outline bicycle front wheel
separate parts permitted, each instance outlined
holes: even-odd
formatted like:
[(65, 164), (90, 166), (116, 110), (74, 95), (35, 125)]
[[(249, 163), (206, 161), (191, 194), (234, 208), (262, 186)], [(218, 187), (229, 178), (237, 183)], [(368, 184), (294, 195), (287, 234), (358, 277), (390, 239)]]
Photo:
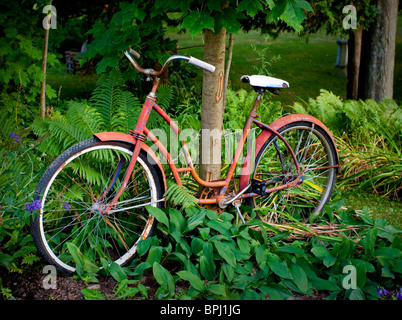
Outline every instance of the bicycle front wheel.
[[(287, 215), (300, 219), (304, 219), (315, 213), (320, 212), (329, 201), (334, 187), (337, 171), (337, 158), (335, 146), (331, 138), (320, 126), (304, 121), (287, 124), (278, 131), (289, 144), (293, 151), (300, 167), (302, 178), (302, 183), (293, 187), (272, 192), (263, 196), (257, 196), (250, 199), (248, 204), (255, 208), (260, 218), (268, 222), (279, 222), (287, 219)], [(255, 167), (252, 178), (264, 181), (267, 189), (277, 187), (292, 181), (297, 178), (296, 166), (289, 150), (277, 135), (272, 135), (265, 143), (256, 157), (255, 162)]]
[(69, 243), (75, 245), (80, 251), (85, 256), (100, 267), (113, 261), (122, 266), (127, 265), (135, 255), (139, 241), (151, 236), (156, 223), (155, 218), (147, 213), (145, 206), (148, 205), (160, 207), (163, 195), (157, 173), (148, 160), (146, 154), (141, 152), (124, 192), (108, 214), (104, 214), (104, 210), (117, 193), (120, 188), (133, 151), (133, 146), (119, 142), (102, 142), (96, 139), (90, 139), (74, 146), (64, 152), (51, 164), (38, 184), (34, 196), (34, 200), (40, 200), (41, 206), (39, 213), (31, 217), (31, 231), (34, 242), (42, 256), (50, 263), (56, 266), (57, 270), (63, 273), (70, 273), (75, 271), (76, 267), (72, 253), (69, 249)]

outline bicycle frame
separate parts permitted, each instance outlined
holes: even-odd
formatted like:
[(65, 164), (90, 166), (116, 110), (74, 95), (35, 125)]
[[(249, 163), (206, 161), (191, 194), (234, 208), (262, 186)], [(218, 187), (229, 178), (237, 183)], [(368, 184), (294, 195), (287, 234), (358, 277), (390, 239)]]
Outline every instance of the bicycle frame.
[[(289, 150), (295, 164), (298, 177), (294, 180), (288, 183), (272, 188), (266, 190), (267, 194), (271, 192), (295, 186), (301, 181), (301, 174), (299, 165), (292, 149), (288, 143), (276, 129), (270, 126), (266, 125), (255, 119), (259, 116), (256, 111), (259, 103), (262, 97), (262, 93), (258, 93), (255, 102), (244, 127), (241, 139), (236, 149), (225, 179), (216, 181), (206, 181), (200, 178), (195, 169), (186, 142), (182, 142), (182, 148), (187, 164), (185, 168), (177, 168), (171, 156), (165, 147), (146, 126), (150, 114), (152, 110), (156, 111), (169, 125), (173, 132), (178, 136), (180, 131), (178, 127), (164, 110), (157, 105), (155, 101), (155, 92), (157, 87), (154, 82), (154, 86), (151, 92), (147, 97), (143, 106), (134, 130), (130, 132), (130, 139), (127, 134), (119, 133), (105, 133), (95, 134), (101, 141), (110, 140), (116, 140), (127, 141), (135, 145), (133, 153), (121, 187), (114, 198), (109, 204), (105, 211), (106, 214), (117, 201), (123, 192), (132, 172), (141, 148), (148, 153), (152, 150), (144, 143), (146, 137), (153, 142), (162, 154), (166, 157), (171, 171), (177, 184), (182, 185), (179, 173), (190, 172), (194, 180), (201, 186), (215, 188), (221, 188), (218, 194), (206, 199), (197, 199), (198, 204), (219, 204), (222, 200), (227, 202), (235, 197), (232, 195), (226, 195), (229, 184), (232, 178), (252, 124), (259, 126), (263, 131), (267, 131), (278, 136)], [(256, 196), (256, 193), (243, 193), (247, 186), (243, 186), (235, 199), (239, 199)], [(154, 153), (150, 153), (151, 157), (159, 164), (162, 171), (164, 171)]]

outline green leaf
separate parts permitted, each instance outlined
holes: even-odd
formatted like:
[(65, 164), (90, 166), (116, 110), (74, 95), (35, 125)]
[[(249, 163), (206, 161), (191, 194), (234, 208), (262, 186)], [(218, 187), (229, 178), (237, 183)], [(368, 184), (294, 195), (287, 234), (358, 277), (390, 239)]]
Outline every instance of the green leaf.
[(282, 247), (280, 247), (279, 246), (278, 251), (289, 253), (297, 254), (301, 256), (306, 256), (305, 252), (300, 248), (293, 245), (286, 245)]
[(160, 246), (155, 246), (150, 249), (146, 261), (147, 262), (151, 265), (155, 264), (153, 263), (155, 262), (159, 263), (161, 262), (162, 252), (162, 247)]
[(224, 285), (220, 284), (209, 284), (207, 288), (208, 291), (214, 294), (222, 296), (226, 296), (226, 287)]
[(103, 294), (98, 290), (94, 289), (83, 288), (81, 291), (86, 301), (87, 300), (105, 300), (105, 298)]
[(401, 256), (401, 250), (397, 249), (398, 248), (387, 247), (383, 247), (375, 250), (374, 255), (390, 259), (396, 258), (400, 258)]
[(275, 19), (280, 19), (293, 28), (297, 31), (301, 31), (302, 27), (301, 25), (306, 16), (303, 10), (312, 11), (311, 5), (307, 1), (303, 0), (281, 0), (283, 1), (276, 2), (276, 4), (272, 11), (273, 17)]
[(213, 241), (216, 248), (220, 256), (231, 266), (235, 268), (236, 268), (236, 259), (234, 254), (228, 247), (228, 246), (223, 243), (219, 241)]
[(313, 279), (312, 280), (312, 286), (317, 290), (321, 290), (336, 291), (341, 289), (333, 282), (329, 280), (322, 279), (322, 278), (317, 277)]
[(216, 14), (214, 18), (215, 19), (215, 23), (214, 28), (215, 33), (219, 33), (221, 30), (224, 26), (227, 32), (228, 33), (236, 33), (240, 30), (241, 26), (241, 23), (237, 20), (244, 17), (245, 16), (241, 13), (239, 14), (236, 10), (230, 7), (224, 9), (223, 12)]
[(189, 34), (193, 37), (198, 34), (202, 33), (203, 29), (207, 29), (214, 30), (214, 18), (210, 17), (208, 13), (194, 10), (192, 11), (183, 20), (183, 24), (182, 22), (181, 28), (188, 28)]
[(357, 286), (360, 288), (364, 288), (366, 281), (367, 278), (366, 277), (367, 270), (366, 269), (366, 265), (365, 263), (361, 263), (357, 265), (356, 266), (356, 274)]
[(331, 253), (330, 252), (327, 248), (326, 248), (322, 246), (316, 246), (311, 249), (311, 252), (318, 258), (322, 258)]
[(229, 231), (230, 226), (231, 228), (231, 224), (221, 221), (217, 219), (218, 220), (211, 220), (206, 223), (207, 226), (219, 232), (221, 234), (230, 237), (232, 236), (230, 232)]
[(191, 272), (186, 270), (181, 271), (177, 272), (177, 275), (182, 279), (188, 281), (193, 288), (201, 292), (205, 291), (206, 287), (205, 283), (197, 276)]
[(264, 286), (259, 288), (263, 294), (268, 295), (268, 300), (284, 300), (284, 298), (282, 294), (277, 290), (273, 288), (266, 286)]
[(114, 262), (110, 265), (110, 270), (109, 268), (110, 273), (114, 279), (118, 282), (120, 282), (127, 279), (127, 275), (121, 266)]
[(138, 242), (137, 249), (137, 253), (140, 257), (141, 256), (147, 252), (150, 246), (151, 242), (151, 238), (147, 238), (146, 240), (142, 239)]
[(262, 10), (262, 4), (259, 2), (261, 1), (251, 0), (244, 0), (239, 2), (238, 11), (246, 11), (249, 16), (253, 18), (258, 12), (260, 10)]
[(208, 227), (204, 227), (206, 228), (198, 228), (198, 230), (200, 233), (201, 238), (204, 240), (206, 240), (210, 232), (210, 228)]
[(255, 253), (258, 266), (262, 269), (266, 264), (267, 262), (267, 254), (265, 248), (262, 246), (256, 246), (255, 249)]
[(161, 286), (163, 285), (167, 285), (167, 289), (171, 292), (174, 292), (175, 288), (174, 280), (172, 275), (169, 272), (169, 271), (162, 266), (157, 262), (154, 262), (153, 267), (153, 274), (156, 280)]
[(351, 289), (351, 291), (349, 297), (350, 300), (365, 300), (365, 296), (363, 292), (360, 288), (355, 288), (357, 289)]
[(303, 269), (299, 266), (291, 262), (289, 267), (292, 274), (293, 280), (293, 281), (302, 293), (307, 293), (308, 289), (308, 279), (306, 274)]
[(181, 212), (177, 210), (169, 208), (170, 228), (169, 230), (172, 231), (177, 231), (181, 232), (185, 229), (187, 225), (187, 221)]
[(210, 281), (214, 280), (216, 276), (215, 272), (216, 270), (216, 266), (213, 260), (208, 259), (206, 256), (202, 255), (200, 258), (200, 272), (202, 276), (206, 279)]
[(136, 266), (136, 267), (134, 271), (134, 275), (139, 275), (140, 277), (141, 278), (145, 270), (146, 270), (152, 267), (152, 265), (151, 265), (147, 262), (143, 262)]
[(168, 228), (169, 228), (169, 222), (166, 214), (160, 209), (156, 207), (151, 206), (147, 206), (144, 208), (146, 208), (150, 215), (154, 216), (158, 222), (162, 223), (163, 224)]
[(392, 271), (399, 273), (402, 273), (402, 259), (399, 259), (395, 264), (392, 269)]
[(114, 296), (119, 299), (124, 299), (128, 298), (133, 297), (139, 292), (139, 288), (135, 287), (130, 287), (129, 284), (133, 284), (139, 281), (135, 280), (131, 280), (125, 279), (118, 283), (117, 287), (114, 292)]
[(293, 277), (290, 271), (286, 262), (287, 261), (281, 261), (279, 257), (277, 255), (269, 254), (268, 259), (268, 264), (272, 271), (280, 277), (286, 279), (290, 279), (292, 281)]
[(119, 62), (119, 57), (117, 56), (106, 56), (108, 57), (103, 57), (101, 61), (98, 62), (96, 69), (97, 74), (99, 74), (105, 72), (108, 67), (113, 68), (117, 67), (117, 66)]
[(227, 281), (231, 282), (233, 280), (234, 276), (234, 268), (229, 265), (230, 264), (223, 263), (221, 267), (223, 272), (224, 276), (226, 276)]
[(199, 238), (195, 237), (194, 237), (191, 242), (191, 250), (193, 254), (198, 255), (203, 249), (204, 245), (204, 241)]
[(72, 256), (75, 263), (76, 263), (76, 267), (80, 267), (83, 268), (84, 264), (84, 260), (82, 255), (80, 251), (76, 245), (72, 243), (67, 243), (67, 247), (69, 252)]
[(176, 231), (174, 232), (172, 232), (171, 235), (174, 239), (187, 254), (190, 255), (192, 254), (191, 249), (189, 245), (186, 240), (182, 237), (182, 234)]
[(205, 213), (206, 213), (204, 209), (201, 209), (200, 211), (190, 217), (187, 222), (188, 226), (187, 225), (188, 230), (192, 230), (202, 223), (203, 222), (205, 217)]
[(382, 267), (381, 277), (390, 278), (395, 279), (395, 275), (386, 267)]
[(357, 213), (357, 216), (361, 218), (365, 223), (369, 225), (373, 225), (374, 222), (373, 221), (368, 212), (368, 208), (366, 205), (363, 209), (363, 213)]
[(330, 254), (325, 255), (323, 260), (323, 264), (327, 267), (333, 266), (336, 262), (337, 258), (333, 256), (333, 255), (329, 253)]
[(367, 234), (363, 241), (363, 245), (366, 253), (368, 256), (372, 256), (374, 253), (374, 247), (376, 240), (378, 232), (378, 229), (376, 228), (372, 228)]
[(11, 255), (3, 253), (0, 253), (0, 266), (2, 266), (6, 268), (10, 268), (11, 267), (13, 262), (14, 262), (14, 258)]

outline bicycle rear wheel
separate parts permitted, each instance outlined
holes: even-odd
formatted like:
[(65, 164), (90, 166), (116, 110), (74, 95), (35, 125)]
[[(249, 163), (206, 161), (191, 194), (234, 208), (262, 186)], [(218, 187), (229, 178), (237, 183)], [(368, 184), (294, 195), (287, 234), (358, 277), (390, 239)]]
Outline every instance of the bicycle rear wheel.
[[(298, 219), (304, 219), (322, 210), (324, 205), (329, 202), (334, 186), (337, 173), (337, 158), (335, 146), (332, 140), (322, 128), (309, 122), (301, 121), (286, 125), (277, 131), (286, 139), (293, 151), (299, 164), (302, 174), (302, 183), (291, 188), (275, 191), (263, 196), (257, 196), (248, 200), (248, 205), (261, 210), (256, 210), (260, 218), (268, 222), (279, 222), (289, 215)], [(288, 183), (297, 177), (296, 167), (290, 152), (283, 141), (273, 134), (265, 143), (256, 157), (255, 162), (255, 168), (251, 178), (263, 180), (267, 189), (272, 188)]]
[(135, 255), (138, 242), (151, 236), (156, 223), (154, 217), (149, 215), (145, 209), (146, 204), (159, 207), (163, 196), (157, 173), (148, 160), (146, 154), (141, 152), (125, 190), (118, 201), (106, 216), (103, 211), (120, 188), (133, 151), (131, 145), (118, 142), (102, 142), (96, 139), (92, 139), (80, 143), (65, 151), (51, 164), (38, 184), (33, 199), (41, 201), (40, 213), (31, 217), (31, 231), (34, 242), (42, 256), (50, 263), (56, 266), (57, 270), (63, 273), (72, 273), (76, 267), (71, 253), (68, 249), (68, 243), (74, 244), (80, 251), (84, 255), (100, 267), (113, 261), (122, 266), (127, 265)]

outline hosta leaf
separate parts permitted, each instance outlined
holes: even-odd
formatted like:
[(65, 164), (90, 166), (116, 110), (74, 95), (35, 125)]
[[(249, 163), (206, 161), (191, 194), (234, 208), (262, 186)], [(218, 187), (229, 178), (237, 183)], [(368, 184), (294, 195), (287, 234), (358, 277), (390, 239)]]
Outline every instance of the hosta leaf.
[(153, 268), (153, 274), (156, 280), (161, 286), (163, 285), (167, 285), (167, 287), (170, 292), (174, 292), (175, 288), (174, 280), (172, 275), (169, 273), (170, 272), (158, 263), (154, 261)]
[(206, 287), (205, 283), (197, 276), (191, 272), (186, 270), (181, 271), (177, 272), (177, 275), (184, 280), (188, 281), (193, 288), (201, 292), (205, 291)]
[(281, 261), (279, 257), (275, 255), (270, 254), (267, 261), (269, 266), (274, 273), (280, 277), (283, 278), (292, 280), (294, 278), (293, 277), (286, 262), (287, 261)]
[(213, 241), (216, 248), (220, 256), (231, 266), (235, 268), (236, 268), (236, 259), (234, 253), (223, 243), (219, 241)]

